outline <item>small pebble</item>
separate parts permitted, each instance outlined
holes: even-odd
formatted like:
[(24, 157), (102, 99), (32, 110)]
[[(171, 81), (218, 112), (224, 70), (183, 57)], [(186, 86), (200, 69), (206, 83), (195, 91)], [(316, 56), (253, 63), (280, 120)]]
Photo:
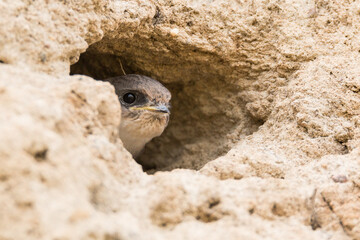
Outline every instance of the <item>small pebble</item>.
[(69, 221), (73, 223), (74, 222), (80, 221), (88, 219), (91, 215), (92, 214), (88, 211), (84, 209), (78, 209), (74, 211), (73, 212), (71, 215), (70, 214)]
[(308, 11), (308, 16), (309, 18), (313, 18), (317, 16), (318, 14), (316, 7), (313, 8)]
[(43, 63), (45, 63), (47, 59), (47, 58), (45, 53), (40, 53), (40, 61)]
[(179, 29), (178, 28), (174, 28), (170, 30), (170, 35), (173, 36), (177, 36), (179, 33)]
[(348, 181), (347, 177), (344, 175), (336, 175), (338, 176), (333, 176), (331, 177), (334, 182), (339, 183), (344, 183)]

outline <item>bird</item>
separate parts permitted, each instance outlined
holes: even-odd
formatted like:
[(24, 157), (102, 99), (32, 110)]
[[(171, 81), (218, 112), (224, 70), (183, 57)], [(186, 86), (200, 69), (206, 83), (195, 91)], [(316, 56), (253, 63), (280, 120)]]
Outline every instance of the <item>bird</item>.
[(168, 125), (170, 114), (170, 106), (171, 94), (169, 90), (158, 81), (147, 76), (135, 74), (129, 74), (105, 79), (113, 85), (121, 106), (121, 119), (119, 129), (119, 136), (125, 148), (132, 154), (133, 158), (137, 158), (144, 148), (146, 144), (154, 138), (160, 136)]

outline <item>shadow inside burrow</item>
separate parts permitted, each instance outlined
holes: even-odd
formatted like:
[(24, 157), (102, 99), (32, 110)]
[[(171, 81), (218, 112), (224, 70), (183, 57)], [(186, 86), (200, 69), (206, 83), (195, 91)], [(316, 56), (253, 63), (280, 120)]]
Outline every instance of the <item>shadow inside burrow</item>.
[[(109, 78), (120, 76), (128, 74), (133, 74), (148, 75), (140, 71), (136, 71), (131, 68), (124, 59), (118, 56), (110, 54), (96, 54), (84, 52), (76, 63), (70, 66), (70, 75), (80, 74), (81, 75), (85, 75), (93, 78), (96, 80), (103, 81)], [(134, 158), (142, 167), (144, 171), (152, 172), (156, 171), (157, 167), (156, 161), (146, 161), (146, 157), (143, 156), (147, 154), (147, 151), (143, 150), (138, 158)], [(163, 85), (168, 88), (171, 93), (174, 92), (173, 87), (170, 87), (162, 82)], [(170, 125), (171, 126), (172, 115), (170, 115)]]
[[(124, 75), (123, 70), (128, 74), (139, 74), (151, 77), (159, 81), (167, 87), (172, 95), (171, 105), (172, 105), (169, 124), (164, 133), (147, 144), (143, 152), (136, 160), (149, 174), (158, 171), (168, 171), (176, 168), (199, 169), (208, 162), (227, 153), (237, 140), (256, 131), (262, 123), (251, 118), (246, 111), (245, 104), (239, 96), (239, 89), (205, 71), (201, 72), (196, 66), (187, 69), (174, 67), (174, 71), (189, 71), (192, 79), (188, 81), (168, 81), (166, 75), (161, 77), (143, 70), (137, 63), (135, 59), (124, 56), (120, 56), (89, 51), (81, 54), (78, 62), (72, 65), (70, 74), (79, 74), (86, 75), (98, 80), (102, 80), (112, 77)], [(180, 76), (187, 73), (179, 73)], [(238, 117), (237, 114), (246, 117)], [(235, 101), (236, 104), (230, 103)]]

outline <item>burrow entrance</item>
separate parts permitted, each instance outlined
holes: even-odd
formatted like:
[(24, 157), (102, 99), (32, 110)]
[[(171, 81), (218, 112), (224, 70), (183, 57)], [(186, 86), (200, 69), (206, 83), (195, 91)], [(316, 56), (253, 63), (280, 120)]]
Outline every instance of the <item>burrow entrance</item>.
[(170, 121), (168, 127), (161, 136), (148, 143), (144, 151), (137, 161), (142, 164), (145, 170), (170, 170), (176, 168), (198, 169), (208, 162), (226, 153), (240, 139), (256, 131), (262, 122), (253, 119), (247, 111), (245, 105), (240, 96), (241, 88), (234, 78), (241, 78), (241, 72), (233, 73), (233, 69), (218, 56), (211, 53), (200, 51), (195, 48), (184, 49), (180, 46), (173, 46), (169, 43), (154, 47), (154, 40), (144, 39), (137, 35), (136, 41), (105, 39), (89, 47), (87, 51), (81, 55), (79, 61), (71, 66), (71, 74), (82, 74), (90, 76), (96, 79), (104, 79), (116, 76), (123, 75), (120, 65), (120, 61), (127, 74), (135, 73), (149, 76), (163, 83), (172, 93), (172, 105)]

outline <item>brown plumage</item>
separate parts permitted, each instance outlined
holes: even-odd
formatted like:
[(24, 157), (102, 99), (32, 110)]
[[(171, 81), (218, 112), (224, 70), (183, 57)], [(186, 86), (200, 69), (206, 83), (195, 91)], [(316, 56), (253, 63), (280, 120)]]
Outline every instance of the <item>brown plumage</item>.
[(170, 105), (171, 93), (159, 82), (149, 77), (133, 74), (126, 75), (107, 79), (115, 88), (115, 91), (118, 96), (122, 108), (121, 123), (119, 129), (120, 137), (126, 149), (132, 154), (134, 158), (137, 157), (148, 141), (162, 134), (168, 123), (170, 112)]

